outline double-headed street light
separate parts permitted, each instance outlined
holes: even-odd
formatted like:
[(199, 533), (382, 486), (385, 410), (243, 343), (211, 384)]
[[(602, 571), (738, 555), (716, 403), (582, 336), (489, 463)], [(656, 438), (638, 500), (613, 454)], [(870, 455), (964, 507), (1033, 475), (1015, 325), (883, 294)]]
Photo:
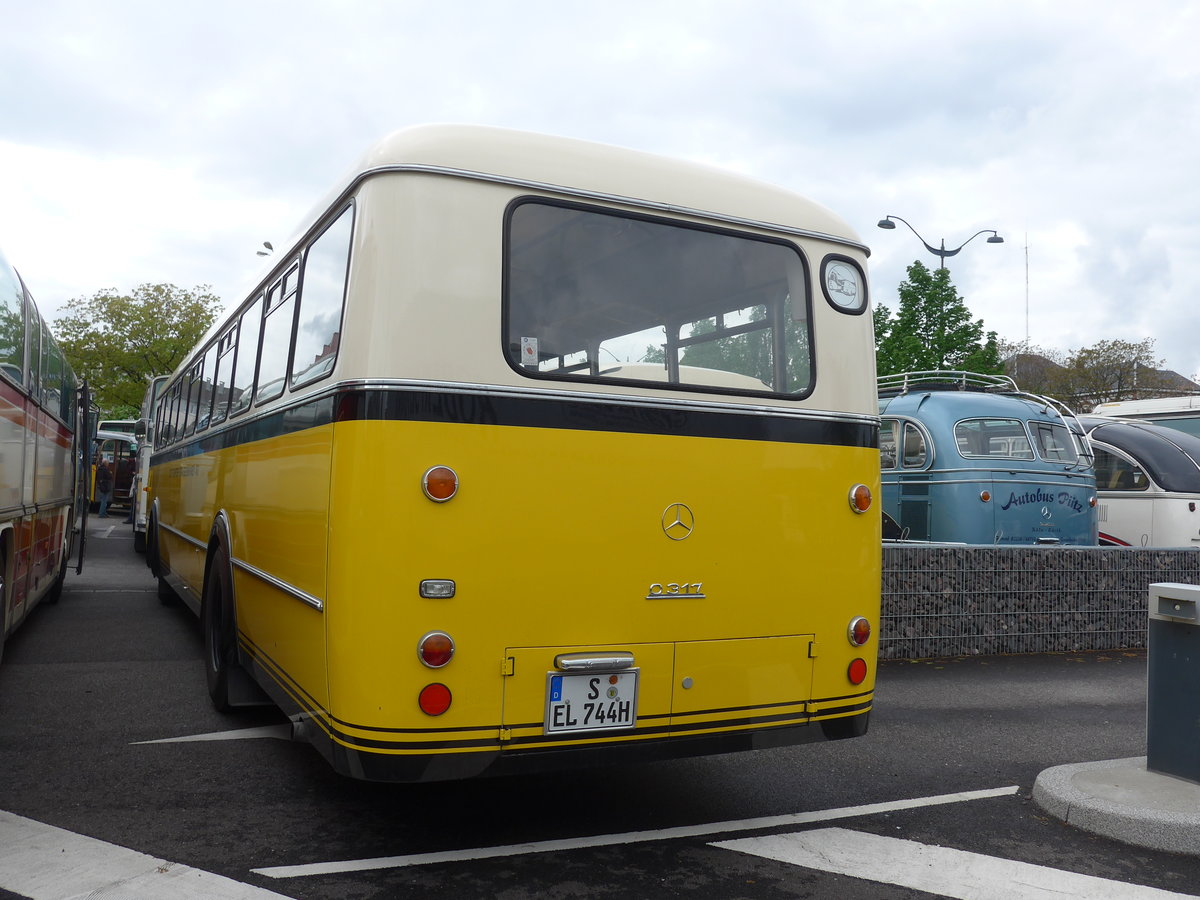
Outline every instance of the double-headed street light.
[(943, 237), (940, 247), (935, 247), (930, 244), (903, 218), (889, 215), (877, 223), (878, 227), (890, 230), (896, 227), (894, 220), (902, 222), (920, 240), (928, 251), (940, 258), (941, 262), (940, 268), (946, 268), (945, 262), (946, 258), (956, 255), (972, 240), (982, 234), (991, 234), (987, 239), (987, 243), (1003, 243), (1004, 239), (994, 230), (988, 229), (982, 230), (973, 235), (957, 247), (947, 250)]

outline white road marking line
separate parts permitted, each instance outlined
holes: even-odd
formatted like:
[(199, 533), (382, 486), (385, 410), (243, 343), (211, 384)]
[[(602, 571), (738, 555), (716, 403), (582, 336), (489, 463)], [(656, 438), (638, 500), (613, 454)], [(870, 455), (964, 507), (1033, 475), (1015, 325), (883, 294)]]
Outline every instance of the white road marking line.
[(268, 890), (232, 880), (223, 876), (164, 860), (5, 812), (0, 810), (0, 887), (35, 900), (58, 900), (99, 896), (121, 897), (130, 900), (267, 900), (284, 896)]
[(968, 792), (785, 815), (629, 833), (602, 835), (480, 848), (367, 859), (271, 867), (251, 870), (256, 874), (277, 878), (290, 878), (478, 860), (530, 854), (666, 840), (798, 825), (937, 805), (1008, 796), (1019, 791), (1017, 785), (1002, 788)]
[(287, 740), (291, 740), (291, 725), (283, 724), (201, 734), (136, 742), (131, 742), (132, 746), (141, 745), (192, 742), (235, 740), (269, 738)]
[(965, 851), (834, 827), (803, 832), (716, 842), (711, 845), (812, 869), (903, 887), (962, 900), (1159, 900), (1194, 896)]
[(114, 594), (125, 595), (141, 593), (147, 594), (156, 592), (157, 588), (147, 588), (141, 589), (131, 588), (109, 589), (88, 589), (84, 590), (74, 586), (72, 592), (77, 595)]

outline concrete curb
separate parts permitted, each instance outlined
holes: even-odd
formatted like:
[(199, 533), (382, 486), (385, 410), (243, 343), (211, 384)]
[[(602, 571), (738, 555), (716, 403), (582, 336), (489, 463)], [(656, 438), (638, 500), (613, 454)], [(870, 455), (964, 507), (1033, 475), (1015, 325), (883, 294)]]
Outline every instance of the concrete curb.
[(1043, 771), (1035, 781), (1032, 798), (1043, 810), (1075, 827), (1137, 846), (1200, 857), (1200, 784), (1147, 770), (1145, 756), (1115, 760), (1058, 766)]

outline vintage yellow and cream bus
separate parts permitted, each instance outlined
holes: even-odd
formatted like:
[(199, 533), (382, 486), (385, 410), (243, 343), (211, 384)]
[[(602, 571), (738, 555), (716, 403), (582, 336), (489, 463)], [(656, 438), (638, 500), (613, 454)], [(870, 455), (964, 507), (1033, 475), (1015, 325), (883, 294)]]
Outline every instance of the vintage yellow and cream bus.
[(61, 593), (71, 556), (78, 545), (81, 565), (88, 482), (86, 417), (80, 414), (80, 402), (87, 409), (86, 388), (81, 387), (19, 274), (0, 253), (0, 656), (7, 638), (41, 601), (55, 602)]
[(838, 216), (794, 193), (710, 168), (596, 144), (469, 126), (427, 126), (398, 132), (374, 146), (273, 259), (273, 266), (174, 372), (158, 403), (147, 554), (164, 600), (179, 596), (198, 614), (205, 637), (208, 690), (217, 706), (237, 705), (260, 686), (342, 774), (375, 780), (427, 780), (759, 748), (863, 734), (872, 707), (880, 594), (879, 450), (865, 246)]

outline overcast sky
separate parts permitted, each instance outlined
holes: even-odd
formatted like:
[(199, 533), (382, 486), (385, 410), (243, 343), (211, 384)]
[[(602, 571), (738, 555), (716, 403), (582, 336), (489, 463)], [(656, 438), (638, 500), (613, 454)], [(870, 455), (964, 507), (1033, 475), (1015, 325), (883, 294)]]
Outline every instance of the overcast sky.
[(877, 229), (884, 214), (903, 216), (930, 244), (955, 247), (981, 229), (998, 229), (1005, 244), (976, 239), (949, 262), (952, 278), (974, 316), (1005, 339), (1067, 352), (1102, 340), (1151, 338), (1166, 366), (1190, 377), (1200, 370), (1200, 2), (808, 2), (655, 2), (382, 2), (214, 0), (187, 4), (134, 0), (6, 2), (0, 32), (0, 247), (22, 273), (48, 320), (56, 318), (68, 300), (112, 287), (125, 293), (141, 283), (208, 284), (228, 303), (236, 303), (261, 264), (255, 253), (265, 239), (282, 241), (370, 143), (398, 128), (430, 121), (488, 124), (587, 139), (723, 166), (809, 195), (843, 216), (871, 248), (873, 299), (896, 308), (896, 289), (913, 259), (937, 264), (912, 231)]

